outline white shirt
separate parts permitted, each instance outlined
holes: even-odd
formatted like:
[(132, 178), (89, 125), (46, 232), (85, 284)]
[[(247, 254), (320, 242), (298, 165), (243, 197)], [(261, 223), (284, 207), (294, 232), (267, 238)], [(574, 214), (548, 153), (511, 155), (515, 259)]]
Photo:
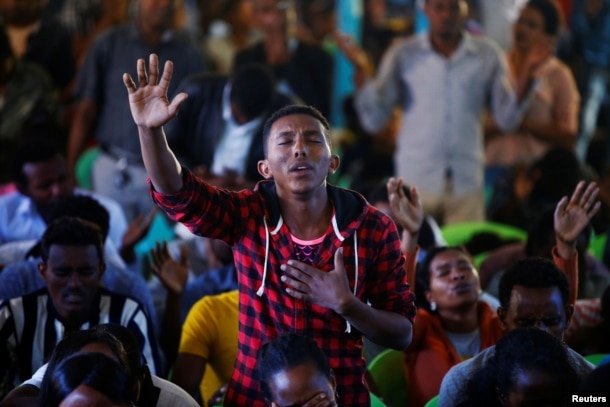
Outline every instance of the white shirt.
[(215, 150), (211, 171), (215, 175), (224, 175), (227, 171), (234, 172), (241, 176), (245, 175), (247, 156), (253, 139), (257, 130), (261, 124), (262, 118), (258, 117), (244, 124), (240, 125), (236, 123), (231, 113), (229, 98), (230, 90), (230, 84), (227, 84), (223, 92), (223, 118), (225, 124), (223, 134)]
[(457, 50), (447, 59), (432, 48), (428, 34), (424, 33), (407, 39), (391, 47), (385, 54), (376, 78), (365, 85), (356, 95), (355, 104), (361, 123), (366, 130), (373, 133), (386, 124), (395, 106), (400, 107), (403, 114), (394, 156), (397, 175), (428, 194), (440, 194), (444, 191), (448, 171), (452, 174), (454, 192), (459, 195), (482, 189), (483, 181), (483, 144), (481, 116), (485, 107), (489, 107), (494, 118), (502, 129), (514, 129), (520, 121), (528, 103), (519, 104), (508, 79), (505, 60), (499, 48), (490, 40), (471, 36), (465, 32)]

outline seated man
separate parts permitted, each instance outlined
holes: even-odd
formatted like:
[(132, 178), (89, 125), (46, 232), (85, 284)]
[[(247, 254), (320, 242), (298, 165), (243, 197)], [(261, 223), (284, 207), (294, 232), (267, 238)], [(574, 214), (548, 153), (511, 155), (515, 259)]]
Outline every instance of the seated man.
[(113, 293), (99, 286), (105, 267), (103, 259), (103, 240), (101, 232), (97, 226), (81, 219), (65, 217), (52, 222), (43, 235), (41, 248), (43, 261), (39, 265), (40, 275), (48, 287), (24, 296), (3, 301), (0, 305), (0, 382), (8, 388), (30, 377), (35, 370), (41, 366), (64, 335), (69, 332), (86, 328), (101, 323), (118, 323), (130, 329), (138, 339), (141, 353), (149, 364), (152, 373), (162, 372), (161, 360), (151, 321), (142, 305), (127, 297)]
[(0, 197), (0, 244), (28, 240), (36, 241), (41, 237), (48, 223), (49, 212), (58, 197), (75, 194), (92, 196), (106, 208), (110, 215), (110, 225), (108, 237), (105, 244), (107, 250), (114, 251), (116, 259), (122, 259), (129, 263), (135, 259), (134, 245), (148, 232), (149, 224), (128, 226), (125, 216), (120, 206), (112, 199), (77, 188), (69, 174), (64, 160), (55, 145), (44, 138), (44, 130), (29, 142), (23, 144), (15, 154), (11, 168), (13, 180), (18, 190)]
[[(570, 288), (566, 276), (558, 267), (548, 260), (540, 258), (526, 258), (518, 262), (505, 271), (500, 282), (499, 298), (501, 305), (497, 311), (502, 327), (506, 332), (521, 327), (534, 326), (544, 330), (561, 339), (569, 324), (573, 309), (573, 299), (570, 299)], [(479, 370), (483, 368), (492, 360), (495, 353), (495, 346), (491, 346), (470, 359), (452, 367), (445, 376), (441, 385), (439, 399), (439, 406), (453, 406), (459, 404), (465, 394), (465, 390), (468, 382)], [(592, 371), (595, 367), (583, 358), (580, 354), (568, 348), (568, 358), (571, 365), (581, 379)]]
[[(30, 244), (30, 248), (27, 254), (23, 254), (18, 261), (7, 264), (0, 274), (0, 300), (21, 296), (46, 287), (45, 283), (40, 277), (38, 270), (41, 253), (41, 240)], [(104, 245), (104, 259), (106, 267), (101, 280), (102, 286), (115, 293), (131, 297), (144, 306), (152, 321), (155, 322), (155, 311), (151, 294), (143, 277), (126, 269)], [(100, 229), (105, 240), (107, 239), (110, 221), (108, 211), (95, 198), (85, 195), (71, 195), (59, 197), (50, 209), (49, 222), (64, 216), (77, 217), (96, 224)], [(0, 264), (3, 259), (0, 255)]]

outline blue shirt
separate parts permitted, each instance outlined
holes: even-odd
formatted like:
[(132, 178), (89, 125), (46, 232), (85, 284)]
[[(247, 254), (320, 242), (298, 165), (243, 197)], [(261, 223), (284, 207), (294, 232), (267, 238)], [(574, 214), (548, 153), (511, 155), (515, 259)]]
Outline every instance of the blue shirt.
[[(47, 226), (32, 200), (28, 197), (18, 192), (14, 192), (0, 197), (0, 244), (11, 242), (27, 240), (40, 240)], [(95, 199), (108, 211), (110, 218), (110, 225), (108, 237), (105, 243), (105, 252), (118, 264), (124, 266), (124, 262), (120, 257), (117, 248), (121, 248), (123, 235), (127, 229), (127, 221), (122, 208), (116, 201), (87, 190), (75, 188), (74, 193), (80, 195), (86, 195)]]
[(603, 5), (600, 10), (594, 17), (590, 19), (586, 16), (585, 7), (586, 0), (575, 1), (570, 24), (573, 40), (585, 61), (588, 63), (608, 68), (610, 67), (610, 0), (605, 0)]

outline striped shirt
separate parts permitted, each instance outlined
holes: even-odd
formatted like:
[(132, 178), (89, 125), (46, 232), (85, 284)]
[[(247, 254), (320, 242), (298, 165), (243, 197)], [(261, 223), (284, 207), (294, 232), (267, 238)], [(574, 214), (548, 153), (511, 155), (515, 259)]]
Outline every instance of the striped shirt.
[[(64, 336), (66, 328), (59, 318), (46, 288), (22, 296), (3, 301), (0, 305), (0, 350), (7, 349), (15, 365), (4, 364), (0, 364), (0, 378), (12, 377), (14, 385), (27, 379), (41, 366), (47, 361), (56, 345)], [(97, 295), (87, 319), (81, 326), (81, 331), (102, 323), (115, 323), (127, 327), (136, 336), (142, 355), (146, 360), (153, 374), (161, 371), (161, 360), (151, 320), (141, 304), (125, 296), (113, 293), (103, 288), (99, 288)]]

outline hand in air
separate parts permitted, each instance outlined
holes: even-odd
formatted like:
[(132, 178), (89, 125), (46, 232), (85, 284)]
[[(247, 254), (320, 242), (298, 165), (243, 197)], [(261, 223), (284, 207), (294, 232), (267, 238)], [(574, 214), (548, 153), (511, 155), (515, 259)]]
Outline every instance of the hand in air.
[(157, 54), (150, 54), (149, 59), (149, 71), (147, 74), (146, 65), (144, 59), (137, 59), (137, 76), (138, 86), (128, 73), (123, 74), (123, 81), (127, 89), (132, 116), (137, 126), (149, 128), (155, 128), (163, 125), (176, 115), (180, 106), (188, 96), (185, 92), (180, 93), (170, 102), (167, 96), (168, 89), (171, 79), (173, 71), (173, 62), (169, 60), (165, 62), (162, 75), (159, 81), (159, 63)]
[(578, 236), (587, 225), (600, 208), (601, 204), (597, 199), (599, 189), (596, 183), (592, 182), (586, 185), (585, 181), (581, 181), (577, 185), (569, 201), (567, 196), (562, 198), (558, 203), (554, 215), (554, 226), (556, 235), (559, 240), (569, 244), (573, 244)]
[(387, 189), (389, 205), (396, 220), (401, 227), (412, 235), (417, 234), (421, 228), (424, 218), (423, 208), (417, 190), (414, 186), (410, 186), (410, 200), (406, 195), (403, 188), (403, 180), (400, 178), (396, 179), (392, 177), (387, 181)]

